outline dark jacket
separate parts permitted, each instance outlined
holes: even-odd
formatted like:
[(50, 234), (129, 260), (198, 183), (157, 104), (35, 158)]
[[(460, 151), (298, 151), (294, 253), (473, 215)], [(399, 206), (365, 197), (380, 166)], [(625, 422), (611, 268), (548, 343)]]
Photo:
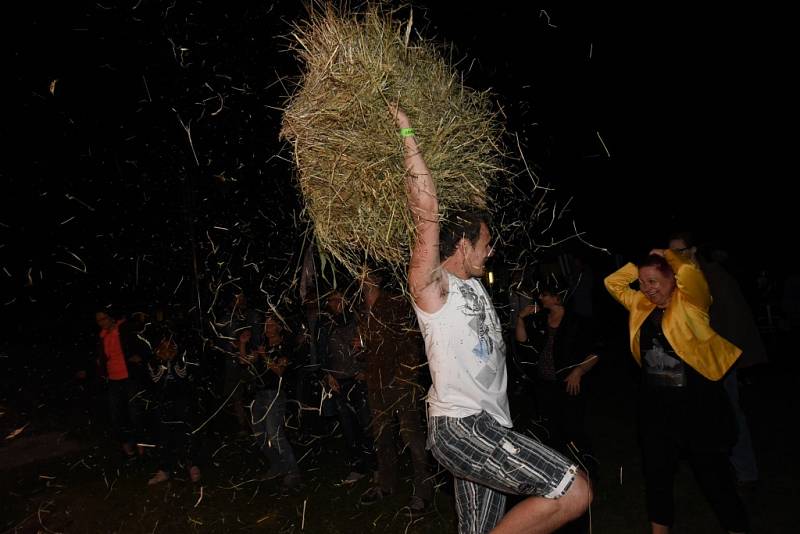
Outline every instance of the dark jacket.
[[(289, 376), (293, 369), (293, 363), (292, 353), (288, 344), (284, 343), (277, 346), (263, 348), (263, 352), (257, 350), (253, 352), (255, 358), (251, 364), (241, 364), (245, 369), (242, 379), (247, 383), (247, 387), (251, 394), (256, 394), (260, 392), (276, 390), (286, 391), (290, 381)], [(278, 374), (273, 368), (273, 364), (279, 361), (284, 361), (288, 362), (282, 374)]]
[[(569, 373), (573, 366), (580, 364), (591, 354), (596, 353), (597, 345), (594, 338), (590, 319), (565, 309), (565, 313), (556, 332), (553, 350), (554, 365), (558, 375), (564, 377)], [(528, 335), (528, 341), (519, 344), (520, 356), (523, 361), (537, 363), (540, 355), (546, 344), (548, 335), (547, 314), (535, 314), (525, 318), (526, 331)]]
[(192, 388), (188, 371), (188, 365), (178, 357), (165, 361), (158, 358), (152, 358), (147, 366), (154, 393), (154, 397), (156, 401), (171, 401), (177, 399), (188, 398), (192, 393)]
[(719, 263), (713, 262), (700, 261), (699, 265), (706, 278), (713, 301), (709, 308), (709, 316), (712, 329), (724, 338), (741, 349), (742, 353), (737, 362), (738, 367), (743, 368), (767, 362), (767, 354), (752, 312), (737, 282)]
[(405, 297), (383, 290), (369, 312), (362, 312), (359, 317), (359, 330), (364, 346), (363, 355), (365, 360), (367, 384), (369, 389), (376, 391), (383, 387), (392, 386), (408, 386), (415, 385), (419, 372), (419, 366), (423, 361), (423, 342), (409, 303)]
[(332, 316), (325, 314), (319, 328), (319, 349), (324, 370), (330, 373), (337, 379), (344, 379), (353, 378), (356, 373), (363, 371), (363, 365), (353, 346), (353, 340), (358, 336), (358, 324), (355, 316), (349, 315)]

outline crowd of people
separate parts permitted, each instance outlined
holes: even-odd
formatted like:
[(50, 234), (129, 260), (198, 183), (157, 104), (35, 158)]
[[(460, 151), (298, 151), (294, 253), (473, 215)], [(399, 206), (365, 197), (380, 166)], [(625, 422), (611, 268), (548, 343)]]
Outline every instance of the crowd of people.
[[(110, 433), (125, 456), (136, 458), (155, 446), (160, 466), (148, 483), (157, 484), (170, 479), (181, 465), (192, 481), (200, 480), (203, 455), (198, 452), (203, 420), (214, 415), (227, 419), (241, 439), (252, 439), (269, 465), (262, 478), (279, 480), (286, 489), (297, 490), (304, 484), (286, 425), (294, 417), (296, 424), (289, 424), (302, 432), (303, 411), (313, 411), (342, 435), (345, 464), (350, 471), (342, 483), (352, 484), (368, 476), (373, 483), (360, 498), (365, 506), (389, 497), (397, 491), (400, 479), (396, 437), (400, 437), (411, 454), (414, 471), (414, 491), (407, 508), (418, 514), (427, 510), (433, 501), (433, 474), (425, 448), (424, 413), (425, 378), (424, 348), (407, 299), (391, 287), (389, 278), (373, 270), (345, 287), (330, 287), (312, 301), (306, 302), (303, 316), (253, 306), (243, 291), (238, 291), (223, 302), (209, 326), (214, 335), (201, 350), (201, 336), (177, 322), (140, 313), (124, 318), (105, 308), (95, 313), (98, 329), (96, 373), (106, 385)], [(211, 405), (201, 407), (197, 401), (200, 385), (194, 376), (202, 366), (196, 350), (212, 355), (201, 363), (215, 368)], [(78, 375), (83, 380), (90, 374), (83, 370)]]
[[(493, 251), (488, 214), (467, 210), (441, 221), (435, 184), (416, 143), (416, 133), (400, 108), (390, 108), (403, 141), (407, 176), (408, 204), (417, 229), (408, 270), (408, 296), (400, 293), (388, 272), (376, 268), (305, 300), (301, 321), (286, 321), (287, 310), (254, 306), (240, 291), (213, 317), (211, 345), (221, 370), (216, 406), (206, 412), (231, 417), (241, 435), (253, 438), (269, 464), (263, 478), (276, 478), (289, 490), (302, 487), (303, 479), (286, 422), (310, 407), (340, 429), (347, 485), (368, 477), (371, 483), (360, 499), (363, 506), (394, 497), (400, 485), (397, 436), (411, 455), (413, 489), (405, 510), (420, 515), (431, 509), (434, 499), (433, 459), (451, 475), (460, 532), (551, 532), (585, 514), (593, 497), (592, 481), (600, 470), (585, 423), (585, 377), (603, 357), (591, 311), (591, 278), (581, 279), (586, 267), (577, 268), (563, 285), (542, 279), (532, 301), (512, 303), (510, 323), (503, 325), (481, 280)], [(748, 532), (748, 519), (736, 485), (756, 481), (758, 474), (746, 421), (738, 402), (736, 370), (766, 360), (754, 319), (733, 280), (718, 264), (701, 256), (688, 233), (674, 234), (666, 248), (655, 248), (638, 263), (629, 263), (605, 278), (606, 289), (629, 313), (630, 352), (640, 369), (639, 432), (646, 489), (645, 500), (653, 534), (668, 533), (674, 521), (673, 478), (680, 458), (686, 457), (715, 514), (728, 533)], [(158, 445), (159, 468), (148, 483), (158, 484), (172, 478), (181, 466), (192, 482), (200, 479), (202, 466), (195, 439), (202, 426), (192, 390), (194, 363), (186, 333), (166, 322), (157, 327), (147, 316), (115, 317), (105, 308), (95, 314), (99, 331), (97, 363), (105, 377), (112, 434), (128, 457), (144, 453), (146, 431), (140, 399), (146, 396), (155, 408), (154, 442)], [(513, 428), (508, 396), (507, 345), (517, 363), (526, 366), (543, 434), (536, 439)], [(506, 511), (507, 495), (518, 495), (517, 505)]]

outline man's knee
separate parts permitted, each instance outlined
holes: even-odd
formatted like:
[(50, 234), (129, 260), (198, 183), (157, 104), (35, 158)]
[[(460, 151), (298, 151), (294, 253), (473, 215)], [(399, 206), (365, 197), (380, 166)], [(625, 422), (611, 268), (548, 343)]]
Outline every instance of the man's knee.
[(567, 492), (559, 500), (564, 508), (564, 512), (572, 519), (579, 517), (586, 511), (591, 503), (593, 496), (589, 482), (586, 476), (582, 473), (578, 473)]

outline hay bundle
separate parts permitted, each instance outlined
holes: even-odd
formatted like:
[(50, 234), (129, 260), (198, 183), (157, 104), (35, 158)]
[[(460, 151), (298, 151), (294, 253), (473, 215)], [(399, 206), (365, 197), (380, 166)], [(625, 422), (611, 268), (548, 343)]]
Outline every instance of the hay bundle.
[(293, 47), (304, 66), (303, 75), (284, 112), (281, 136), (293, 143), (297, 176), (308, 214), (314, 223), (318, 244), (354, 274), (367, 257), (398, 267), (406, 265), (415, 229), (406, 202), (403, 145), (386, 104), (397, 101), (410, 117), (438, 190), (440, 209), (443, 217), (470, 206), (486, 207), (487, 188), (500, 174), (504, 157), (500, 142), (502, 128), (488, 94), (464, 87), (458, 74), (432, 43), (419, 39), (410, 44), (412, 20), (404, 24), (374, 5), (361, 14), (341, 13), (332, 8), (310, 12), (308, 20), (295, 26)]

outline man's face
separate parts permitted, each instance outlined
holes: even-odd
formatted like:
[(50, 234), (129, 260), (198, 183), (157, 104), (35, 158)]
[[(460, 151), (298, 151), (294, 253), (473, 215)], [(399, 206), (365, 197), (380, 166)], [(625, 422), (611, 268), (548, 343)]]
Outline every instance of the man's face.
[(481, 223), (479, 236), (474, 246), (468, 239), (464, 239), (465, 268), (471, 277), (482, 277), (485, 271), (485, 264), (487, 260), (494, 252), (491, 243), (491, 236), (486, 224)]
[(114, 322), (109, 315), (103, 312), (97, 312), (96, 315), (96, 322), (99, 327), (103, 330), (110, 330), (114, 327)]
[(546, 291), (540, 295), (539, 299), (542, 305), (542, 307), (549, 310), (556, 306), (561, 304), (561, 297), (557, 295), (554, 295)]
[(694, 259), (695, 251), (695, 247), (688, 247), (685, 241), (681, 237), (676, 239), (671, 239), (669, 243), (669, 248), (675, 252), (691, 259)]
[(666, 276), (657, 268), (653, 266), (647, 266), (639, 269), (639, 279), (640, 289), (651, 302), (660, 307), (665, 307), (669, 302), (673, 291), (675, 287), (675, 279), (671, 276)]

